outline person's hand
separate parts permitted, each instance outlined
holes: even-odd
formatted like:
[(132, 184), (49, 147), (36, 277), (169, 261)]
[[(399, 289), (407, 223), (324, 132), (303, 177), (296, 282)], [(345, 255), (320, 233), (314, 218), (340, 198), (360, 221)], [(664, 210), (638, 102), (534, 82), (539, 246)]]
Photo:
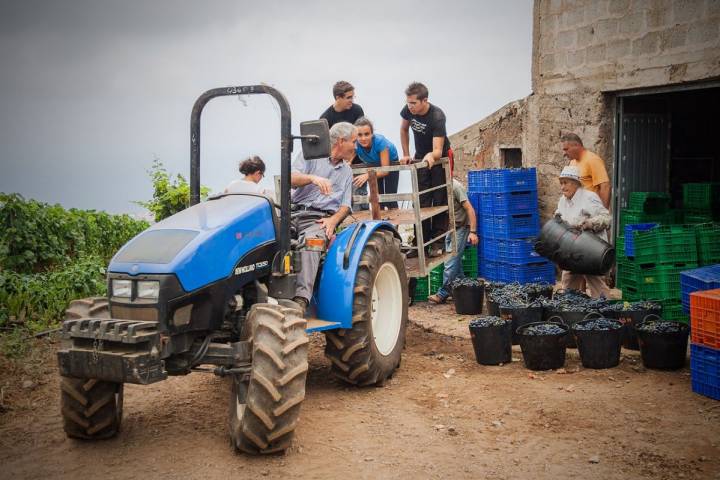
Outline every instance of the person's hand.
[(469, 243), (474, 246), (478, 245), (479, 239), (476, 233), (469, 233), (468, 238)]
[(403, 156), (399, 159), (399, 163), (403, 165), (404, 165), (408, 164), (412, 162), (412, 157), (408, 155), (409, 156)]
[(353, 185), (356, 187), (360, 187), (366, 183), (368, 179), (369, 175), (366, 173), (354, 177), (353, 181)]
[(430, 152), (422, 159), (428, 162), (428, 168), (432, 168), (434, 166), (435, 162), (435, 160), (432, 154), (432, 152)]
[(322, 177), (316, 176), (312, 176), (312, 183), (317, 186), (320, 191), (324, 195), (328, 195), (332, 193), (332, 186), (331, 182), (327, 179)]
[(592, 221), (588, 219), (589, 220), (585, 220), (580, 226), (581, 229), (584, 230), (588, 230), (593, 231), (594, 229), (594, 224)]
[(322, 224), (325, 229), (325, 233), (329, 241), (333, 237), (337, 224), (332, 217), (327, 217), (320, 219), (316, 222)]

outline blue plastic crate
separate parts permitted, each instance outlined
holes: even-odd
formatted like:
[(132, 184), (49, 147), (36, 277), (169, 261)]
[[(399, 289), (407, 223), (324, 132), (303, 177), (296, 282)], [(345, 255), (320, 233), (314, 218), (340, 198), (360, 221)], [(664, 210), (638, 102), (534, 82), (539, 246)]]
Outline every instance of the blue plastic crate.
[(538, 211), (538, 199), (536, 190), (524, 191), (498, 193), (485, 193), (481, 194), (481, 206), (483, 215), (503, 215), (523, 213), (534, 213)]
[(484, 261), (482, 270), (484, 279), (494, 281), (528, 283), (540, 282), (555, 283), (555, 267), (553, 263), (540, 256), (539, 260), (531, 263), (518, 264), (503, 262)]
[(716, 400), (720, 400), (720, 350), (695, 344), (691, 344), (691, 356), (690, 360), (691, 368), (691, 376), (692, 390), (697, 393), (707, 396)]
[(517, 191), (522, 191), (537, 190), (536, 168), (521, 168), (519, 169), (488, 169), (468, 172), (468, 189), (474, 191), (481, 191), (485, 193), (499, 193)]
[(507, 239), (511, 238), (515, 239), (535, 237), (539, 234), (540, 225), (538, 212), (527, 214), (499, 215), (483, 215), (481, 220), (483, 235), (490, 238), (503, 238)]
[(535, 238), (521, 239), (501, 239), (484, 237), (483, 240), (483, 249), (486, 259), (491, 261), (515, 263), (527, 263), (544, 260), (534, 250)]
[(644, 231), (652, 229), (658, 225), (657, 223), (645, 223), (643, 224), (629, 224), (625, 225), (624, 231), (625, 245), (625, 256), (630, 257), (634, 257), (634, 238), (633, 231)]
[(690, 301), (689, 296), (691, 292), (720, 288), (720, 264), (684, 271), (680, 273), (681, 298), (684, 313), (689, 313), (690, 309)]

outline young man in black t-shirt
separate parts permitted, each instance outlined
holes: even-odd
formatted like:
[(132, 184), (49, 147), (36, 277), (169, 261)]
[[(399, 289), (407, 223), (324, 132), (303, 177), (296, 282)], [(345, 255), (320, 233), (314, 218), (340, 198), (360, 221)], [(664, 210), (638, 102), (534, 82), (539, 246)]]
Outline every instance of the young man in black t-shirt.
[(354, 125), (355, 121), (364, 115), (363, 109), (358, 104), (354, 104), (354, 87), (349, 82), (343, 81), (338, 81), (333, 87), (333, 95), (335, 99), (334, 104), (329, 107), (321, 114), (320, 118), (326, 118), (330, 129), (335, 124), (341, 122), (347, 122)]
[[(449, 157), (450, 143), (446, 133), (446, 118), (442, 110), (428, 101), (428, 88), (420, 82), (412, 82), (406, 90), (406, 105), (400, 113), (402, 118), (400, 131), (402, 151), (401, 163), (419, 162), (424, 160), (428, 162), (429, 168), (418, 170), (418, 186), (421, 191), (445, 183), (445, 174), (442, 165), (437, 164), (440, 158)], [(422, 228), (425, 242), (440, 235), (448, 230), (448, 214), (445, 212), (423, 221)], [(420, 196), (420, 207), (426, 207), (447, 205), (447, 189), (438, 189)], [(436, 256), (441, 254), (444, 246), (444, 237), (437, 240), (432, 244), (429, 252), (430, 256)], [(409, 153), (409, 128), (413, 130), (415, 149), (414, 160)]]

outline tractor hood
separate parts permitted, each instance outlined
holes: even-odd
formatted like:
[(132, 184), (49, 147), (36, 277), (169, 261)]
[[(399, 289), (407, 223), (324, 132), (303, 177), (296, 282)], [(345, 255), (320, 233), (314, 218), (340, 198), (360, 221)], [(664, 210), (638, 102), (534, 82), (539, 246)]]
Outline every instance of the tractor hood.
[(189, 292), (231, 275), (238, 263), (247, 253), (264, 244), (275, 241), (275, 229), (270, 202), (262, 196), (250, 195), (230, 195), (195, 205), (152, 226), (132, 239), (118, 251), (111, 261), (108, 270), (114, 273), (125, 273), (133, 276), (141, 274), (175, 274), (185, 291)]

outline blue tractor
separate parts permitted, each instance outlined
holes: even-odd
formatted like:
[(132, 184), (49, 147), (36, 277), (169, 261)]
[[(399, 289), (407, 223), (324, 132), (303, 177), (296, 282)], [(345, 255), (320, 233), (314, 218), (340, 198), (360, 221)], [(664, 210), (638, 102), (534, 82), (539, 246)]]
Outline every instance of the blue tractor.
[[(91, 440), (116, 436), (121, 426), (124, 383), (145, 385), (197, 371), (211, 372), (230, 379), (229, 426), (232, 443), (237, 450), (252, 454), (279, 452), (289, 448), (305, 394), (309, 332), (324, 331), (332, 372), (342, 381), (357, 385), (382, 385), (400, 365), (408, 313), (407, 280), (398, 232), (389, 222), (368, 221), (352, 224), (337, 234), (330, 246), (293, 235), (290, 199), (291, 152), (294, 140), (301, 139), (305, 159), (328, 157), (330, 148), (326, 121), (303, 122), (300, 136), (292, 136), (289, 104), (279, 90), (263, 85), (211, 89), (195, 101), (191, 117), (191, 207), (149, 227), (122, 247), (112, 259), (107, 273), (108, 297), (76, 300), (68, 307), (58, 358), (61, 381), (61, 406), (65, 432), (70, 437)], [(281, 113), (281, 205), (260, 194), (227, 194), (200, 203), (200, 117), (206, 103), (217, 96), (268, 94), (278, 102)], [(310, 310), (316, 313), (307, 319), (292, 299), (295, 292), (295, 276), (301, 267), (300, 254), (304, 250), (320, 251), (323, 257)]]

